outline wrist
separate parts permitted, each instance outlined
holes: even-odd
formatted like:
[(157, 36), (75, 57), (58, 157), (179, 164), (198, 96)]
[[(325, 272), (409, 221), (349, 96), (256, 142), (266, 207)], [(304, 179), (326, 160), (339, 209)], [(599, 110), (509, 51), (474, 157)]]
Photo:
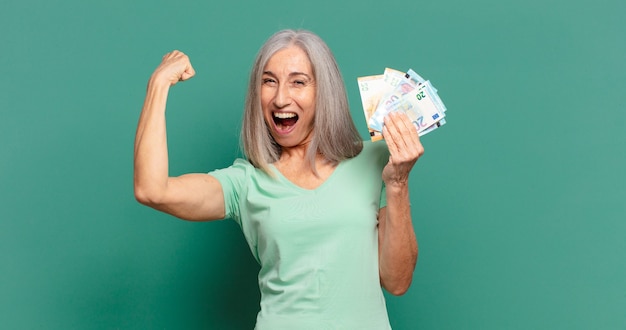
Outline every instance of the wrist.
[(400, 193), (398, 194), (409, 192), (408, 181), (401, 181), (403, 182), (397, 181), (392, 181), (390, 182), (385, 182), (385, 188), (387, 191), (387, 193)]
[(169, 82), (156, 72), (151, 75), (149, 80), (148, 83), (148, 89), (167, 89), (169, 88), (171, 84)]

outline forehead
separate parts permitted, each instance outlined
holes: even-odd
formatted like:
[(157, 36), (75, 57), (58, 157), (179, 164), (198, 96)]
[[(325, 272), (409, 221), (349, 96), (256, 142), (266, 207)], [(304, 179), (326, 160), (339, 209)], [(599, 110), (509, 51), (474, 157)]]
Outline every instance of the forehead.
[(312, 74), (312, 65), (306, 53), (300, 48), (296, 46), (289, 46), (291, 47), (283, 48), (272, 55), (265, 66), (264, 71), (268, 71), (276, 74), (285, 73), (287, 74), (297, 72), (308, 74)]

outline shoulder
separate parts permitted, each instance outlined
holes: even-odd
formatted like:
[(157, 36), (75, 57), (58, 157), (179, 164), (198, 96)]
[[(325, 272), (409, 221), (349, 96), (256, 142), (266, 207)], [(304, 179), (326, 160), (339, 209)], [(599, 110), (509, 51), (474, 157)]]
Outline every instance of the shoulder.
[(208, 174), (214, 177), (223, 185), (231, 186), (233, 190), (240, 191), (251, 184), (264, 184), (275, 181), (275, 177), (261, 169), (255, 166), (249, 161), (245, 159), (239, 158), (234, 161), (232, 165), (228, 167), (211, 171)]
[(380, 141), (374, 142), (368, 141), (364, 141), (362, 150), (358, 155), (350, 159), (344, 161), (345, 165), (356, 171), (367, 171), (371, 170), (380, 171), (387, 163), (389, 159), (389, 152), (386, 143)]
[(218, 177), (233, 175), (242, 174), (246, 173), (254, 169), (254, 166), (247, 160), (241, 158), (237, 158), (231, 166), (225, 168), (219, 169), (214, 170), (208, 173), (209, 174)]
[(214, 170), (208, 173), (210, 175), (214, 177), (224, 186), (240, 186), (248, 177), (254, 173), (255, 168), (248, 160), (237, 158), (231, 166), (225, 168), (219, 169)]
[(374, 142), (370, 141), (363, 141), (363, 148), (359, 156), (360, 157), (369, 159), (370, 161), (378, 159), (383, 160), (387, 160), (389, 156), (389, 152), (387, 144), (383, 141), (378, 141)]

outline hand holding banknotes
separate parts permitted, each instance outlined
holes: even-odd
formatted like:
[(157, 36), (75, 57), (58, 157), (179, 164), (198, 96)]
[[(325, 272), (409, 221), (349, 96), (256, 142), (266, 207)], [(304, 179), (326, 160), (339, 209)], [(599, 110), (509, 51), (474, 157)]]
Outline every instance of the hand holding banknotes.
[(393, 112), (401, 112), (406, 113), (417, 130), (420, 136), (429, 133), (446, 123), (445, 116), (446, 108), (433, 85), (410, 68), (406, 73), (394, 69), (386, 68), (383, 75), (359, 77), (358, 81), (364, 113), (372, 142), (382, 139), (383, 122), (386, 115)]
[(388, 146), (390, 154), (389, 161), (383, 170), (382, 176), (383, 180), (388, 188), (394, 185), (406, 185), (408, 181), (409, 173), (420, 156), (424, 153), (424, 149), (419, 139), (418, 133), (408, 115), (402, 112), (392, 112), (385, 117), (382, 134)]

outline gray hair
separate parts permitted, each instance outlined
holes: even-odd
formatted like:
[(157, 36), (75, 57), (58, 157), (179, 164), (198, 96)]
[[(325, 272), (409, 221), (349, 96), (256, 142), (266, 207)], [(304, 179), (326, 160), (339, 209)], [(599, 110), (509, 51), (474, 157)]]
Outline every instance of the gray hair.
[(324, 41), (314, 33), (304, 30), (281, 30), (270, 37), (260, 49), (251, 71), (245, 106), (241, 137), (241, 141), (244, 153), (252, 164), (270, 174), (268, 166), (279, 159), (281, 152), (281, 146), (274, 140), (264, 119), (261, 107), (260, 92), (263, 71), (270, 58), (277, 52), (291, 46), (297, 46), (306, 53), (311, 63), (316, 84), (316, 106), (314, 120), (313, 136), (307, 152), (307, 160), (316, 174), (315, 164), (316, 155), (320, 154), (329, 162), (336, 165), (341, 161), (358, 155), (362, 148), (362, 140), (351, 118), (344, 82), (333, 54)]

